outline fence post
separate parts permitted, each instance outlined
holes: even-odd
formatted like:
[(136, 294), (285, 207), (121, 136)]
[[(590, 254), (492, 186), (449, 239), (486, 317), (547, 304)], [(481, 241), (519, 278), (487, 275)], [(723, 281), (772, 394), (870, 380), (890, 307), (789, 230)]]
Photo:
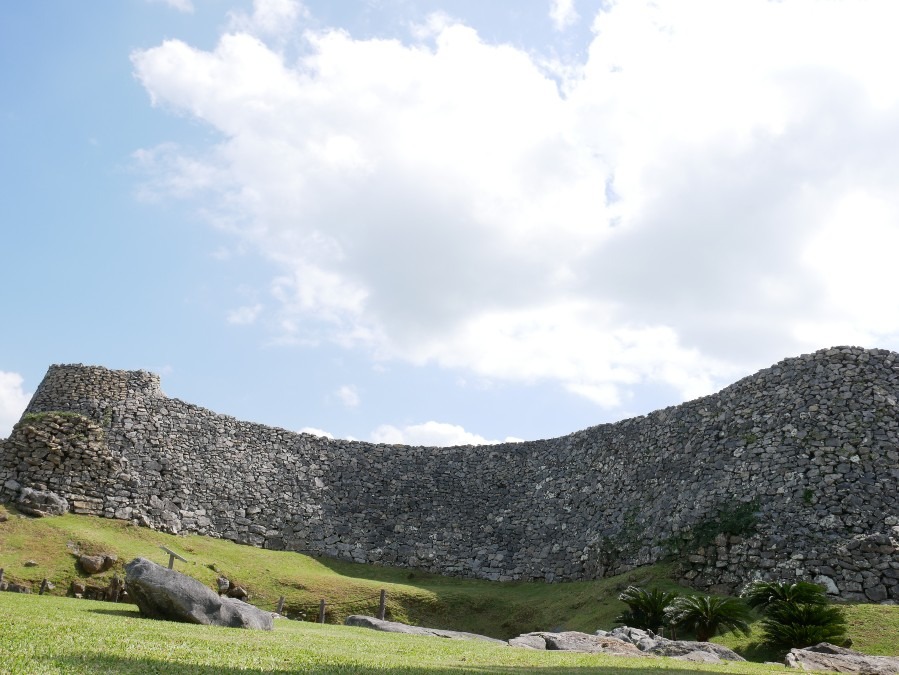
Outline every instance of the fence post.
[(282, 594), (279, 598), (277, 605), (277, 610), (276, 610), (279, 615), (282, 614), (285, 601), (285, 598)]
[(320, 603), (319, 612), (319, 619), (318, 621), (321, 625), (325, 623), (325, 610), (326, 604), (325, 599), (321, 599)]
[(378, 613), (378, 619), (383, 620), (385, 619), (386, 611), (386, 590), (382, 589), (380, 592), (380, 603)]
[(0, 583), (2, 583), (4, 574), (4, 568), (0, 568)]
[(43, 595), (46, 590), (47, 590), (48, 582), (47, 578), (44, 578), (40, 586), (39, 593), (39, 595)]

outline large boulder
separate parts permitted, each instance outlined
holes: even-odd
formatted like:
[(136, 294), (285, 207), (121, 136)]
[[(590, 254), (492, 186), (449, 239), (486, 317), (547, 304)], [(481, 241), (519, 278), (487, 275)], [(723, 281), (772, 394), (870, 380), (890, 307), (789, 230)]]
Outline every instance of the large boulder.
[(62, 515), (69, 511), (69, 504), (66, 499), (50, 491), (41, 491), (26, 487), (21, 490), (16, 502), (16, 508), (21, 512), (28, 515), (39, 517)]
[(802, 670), (835, 672), (842, 673), (856, 673), (862, 675), (894, 675), (899, 674), (899, 657), (870, 656), (850, 649), (840, 647), (827, 643), (820, 643), (814, 646), (803, 649), (791, 649), (785, 659), (785, 665)]
[[(694, 661), (703, 660), (710, 662), (714, 662), (718, 660), (741, 661), (745, 660), (734, 651), (722, 645), (713, 643), (683, 640), (669, 640), (650, 631), (623, 626), (614, 629), (609, 632), (597, 631), (597, 635), (601, 635), (618, 638), (634, 645), (643, 652), (657, 656), (665, 656)], [(708, 659), (696, 653), (705, 653), (715, 658)]]
[(207, 625), (268, 630), (273, 628), (273, 615), (236, 599), (221, 598), (213, 591), (195, 579), (142, 558), (137, 558), (126, 565), (125, 587), (128, 594), (143, 615), (152, 618)]
[(464, 632), (413, 626), (397, 622), (393, 622), (362, 615), (351, 615), (345, 619), (345, 626), (363, 627), (381, 631), (426, 636), (440, 637), (454, 639), (477, 639), (506, 645), (505, 641), (477, 634)]
[(647, 656), (635, 646), (618, 638), (594, 635), (573, 631), (568, 631), (556, 633), (539, 631), (521, 635), (508, 641), (511, 646), (539, 649), (599, 653), (622, 656)]

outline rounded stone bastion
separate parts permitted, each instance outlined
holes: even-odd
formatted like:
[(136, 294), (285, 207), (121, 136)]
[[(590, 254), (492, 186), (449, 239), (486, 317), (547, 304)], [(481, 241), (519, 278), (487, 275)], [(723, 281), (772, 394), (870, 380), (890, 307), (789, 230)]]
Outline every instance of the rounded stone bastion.
[(0, 499), (13, 502), (24, 488), (53, 492), (66, 499), (74, 511), (130, 520), (169, 532), (194, 532), (253, 545), (490, 580), (573, 580), (598, 578), (660, 561), (676, 560), (682, 580), (701, 590), (733, 592), (752, 578), (817, 580), (836, 596), (863, 601), (899, 600), (899, 355), (890, 351), (840, 346), (785, 360), (709, 396), (624, 421), (592, 427), (560, 438), (497, 445), (430, 448), (328, 439), (237, 420), (161, 394), (158, 375), (77, 365), (52, 365), (10, 438), (0, 442)]

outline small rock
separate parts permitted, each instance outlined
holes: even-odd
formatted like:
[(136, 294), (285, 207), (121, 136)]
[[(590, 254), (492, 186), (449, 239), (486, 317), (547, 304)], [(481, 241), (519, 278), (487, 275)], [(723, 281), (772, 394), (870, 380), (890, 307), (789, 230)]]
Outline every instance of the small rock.
[(103, 571), (103, 566), (105, 562), (105, 556), (99, 555), (82, 555), (78, 558), (78, 562), (82, 570), (89, 575), (97, 574)]
[(38, 566), (38, 562), (34, 560), (26, 560), (23, 564), (24, 567), (34, 567)]
[(247, 590), (240, 586), (235, 586), (228, 589), (227, 594), (228, 597), (240, 600), (245, 600), (249, 597)]
[(839, 589), (835, 582), (831, 577), (822, 574), (814, 577), (813, 582), (824, 587), (827, 593), (833, 595), (839, 595)]
[(12, 592), (27, 594), (31, 594), (32, 590), (30, 586), (13, 582), (8, 582), (6, 590)]

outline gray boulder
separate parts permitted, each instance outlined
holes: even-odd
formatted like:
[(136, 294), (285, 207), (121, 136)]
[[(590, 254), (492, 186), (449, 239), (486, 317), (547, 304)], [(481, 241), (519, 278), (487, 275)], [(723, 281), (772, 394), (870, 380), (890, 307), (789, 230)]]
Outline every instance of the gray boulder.
[(722, 645), (708, 642), (688, 641), (670, 640), (662, 638), (657, 641), (656, 645), (647, 651), (657, 656), (668, 656), (677, 658), (698, 652), (703, 652), (712, 655), (718, 659), (732, 661), (744, 661), (745, 659), (732, 650)]
[[(623, 656), (648, 656), (633, 645), (615, 637), (595, 635), (573, 631), (557, 632), (534, 632), (521, 635), (509, 641), (510, 646), (524, 647), (538, 649), (600, 653)], [(542, 640), (543, 646), (539, 646)]]
[(697, 656), (698, 652), (706, 653), (715, 657), (708, 662), (714, 662), (718, 660), (742, 661), (746, 660), (727, 647), (713, 643), (683, 640), (669, 640), (650, 631), (623, 626), (604, 634), (610, 637), (614, 637), (633, 644), (644, 652), (658, 656), (665, 656), (695, 661), (703, 657)]
[(51, 491), (40, 491), (26, 487), (21, 490), (16, 502), (17, 509), (25, 514), (37, 517), (63, 515), (69, 511), (69, 504), (67, 500)]
[(546, 649), (546, 641), (540, 634), (524, 634), (509, 640), (508, 642), (509, 646), (533, 649), (544, 650)]
[(28, 594), (32, 594), (32, 589), (29, 585), (12, 582), (3, 582), (3, 586), (5, 587), (1, 589), (10, 592)]
[(692, 651), (682, 655), (673, 657), (678, 660), (702, 663), (719, 663), (722, 659), (712, 653), (705, 651)]
[(272, 614), (235, 599), (221, 597), (197, 580), (142, 558), (137, 558), (126, 565), (125, 589), (142, 614), (152, 618), (207, 625), (254, 629), (271, 630), (273, 626)]
[(820, 643), (814, 646), (803, 649), (791, 649), (787, 655), (784, 662), (787, 667), (796, 668), (801, 670), (824, 671), (843, 673), (856, 673), (860, 675), (894, 675), (899, 674), (899, 657), (869, 656), (853, 650), (836, 646), (828, 643)]
[(457, 631), (419, 627), (409, 625), (396, 622), (387, 621), (364, 615), (351, 615), (345, 619), (345, 625), (349, 626), (362, 627), (387, 632), (410, 634), (415, 635), (439, 637), (454, 639), (475, 639), (497, 643), (506, 644), (504, 641), (477, 634)]

